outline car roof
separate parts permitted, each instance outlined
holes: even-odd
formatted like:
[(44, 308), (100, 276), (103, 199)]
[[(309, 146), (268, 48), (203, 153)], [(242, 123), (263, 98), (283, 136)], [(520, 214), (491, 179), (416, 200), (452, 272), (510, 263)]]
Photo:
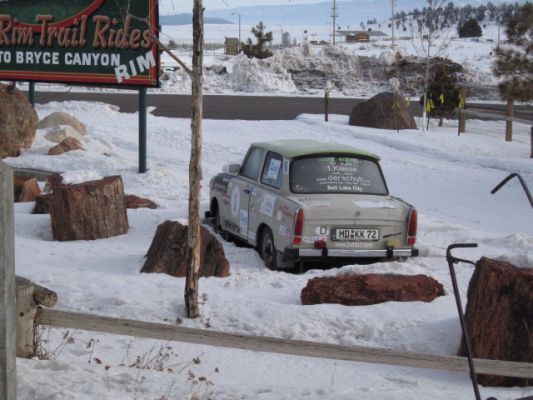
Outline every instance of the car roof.
[(361, 149), (338, 143), (327, 143), (314, 140), (304, 139), (289, 139), (276, 141), (252, 143), (253, 146), (278, 153), (287, 158), (295, 158), (309, 155), (330, 154), (336, 154), (353, 155), (359, 157), (371, 158), (377, 161), (380, 160), (379, 156)]

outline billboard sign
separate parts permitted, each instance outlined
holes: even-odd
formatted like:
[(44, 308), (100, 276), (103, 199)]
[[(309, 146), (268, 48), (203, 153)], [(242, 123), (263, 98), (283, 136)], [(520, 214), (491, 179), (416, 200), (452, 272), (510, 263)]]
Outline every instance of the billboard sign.
[(0, 0), (0, 80), (9, 80), (47, 82), (144, 87), (159, 87), (159, 55), (155, 38), (158, 33), (158, 5), (156, 0)]

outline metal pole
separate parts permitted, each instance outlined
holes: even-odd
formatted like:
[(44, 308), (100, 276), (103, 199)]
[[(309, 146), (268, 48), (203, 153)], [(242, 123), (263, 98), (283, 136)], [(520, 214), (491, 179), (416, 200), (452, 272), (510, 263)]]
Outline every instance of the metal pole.
[(35, 82), (29, 82), (28, 97), (31, 104), (33, 107), (35, 104)]
[(146, 95), (146, 88), (144, 87), (139, 89), (139, 99), (138, 103), (139, 121), (139, 173), (145, 173), (147, 170), (147, 147), (146, 140), (147, 132)]
[(238, 14), (239, 26), (239, 37), (238, 52), (242, 51), (241, 50), (241, 14)]
[(336, 0), (334, 0), (333, 3), (333, 46), (335, 46), (336, 42), (336, 15), (337, 13)]
[(325, 122), (328, 122), (329, 120), (329, 90), (327, 89), (326, 88), (324, 101), (325, 107)]
[(7, 400), (16, 400), (16, 318), (15, 295), (14, 241), (13, 202), (13, 174), (11, 169), (0, 160), (0, 398)]
[(446, 253), (446, 256), (449, 267), (458, 312), (465, 346), (467, 354), (471, 378), (476, 400), (481, 400), (481, 396), (480, 396), (472, 353), (469, 336), (467, 330), (462, 307), (455, 271), (453, 264), (460, 261), (469, 262), (466, 260), (458, 259), (451, 256), (451, 250), (455, 248), (472, 248), (477, 247), (477, 244), (471, 243), (467, 244), (454, 244), (449, 246)]
[(390, 0), (391, 4), (391, 24), (392, 42), (391, 47), (394, 52), (395, 42), (394, 23), (394, 4), (395, 0)]

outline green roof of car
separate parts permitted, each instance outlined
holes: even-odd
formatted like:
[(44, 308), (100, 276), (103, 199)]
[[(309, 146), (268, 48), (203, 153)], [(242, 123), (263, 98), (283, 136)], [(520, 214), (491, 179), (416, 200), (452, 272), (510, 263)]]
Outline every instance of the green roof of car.
[(380, 159), (378, 156), (369, 152), (343, 144), (337, 143), (328, 143), (305, 139), (291, 139), (287, 140), (283, 140), (268, 142), (253, 143), (252, 146), (260, 147), (268, 151), (272, 151), (280, 154), (285, 157), (290, 159), (308, 155), (321, 154), (348, 154), (360, 157), (370, 158), (379, 161)]

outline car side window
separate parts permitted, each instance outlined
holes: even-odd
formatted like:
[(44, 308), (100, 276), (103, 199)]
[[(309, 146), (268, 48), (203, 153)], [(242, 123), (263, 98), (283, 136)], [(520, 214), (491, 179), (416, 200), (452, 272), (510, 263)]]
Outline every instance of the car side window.
[(282, 164), (283, 160), (281, 155), (276, 153), (270, 152), (267, 155), (263, 170), (262, 172), (261, 181), (264, 184), (279, 189), (281, 188), (283, 180), (282, 168)]
[(249, 152), (243, 165), (241, 168), (240, 175), (246, 177), (255, 181), (258, 178), (261, 167), (261, 163), (263, 158), (263, 151), (258, 148), (252, 148)]

